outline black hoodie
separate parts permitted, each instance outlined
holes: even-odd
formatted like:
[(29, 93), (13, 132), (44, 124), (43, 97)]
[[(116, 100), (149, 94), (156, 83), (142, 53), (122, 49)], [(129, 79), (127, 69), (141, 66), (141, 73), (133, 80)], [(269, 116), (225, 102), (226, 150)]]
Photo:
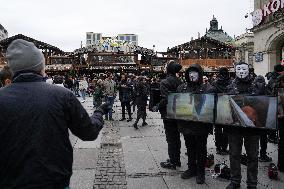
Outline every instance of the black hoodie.
[[(191, 93), (200, 94), (213, 93), (212, 88), (208, 85), (203, 84), (203, 71), (200, 65), (198, 64), (193, 64), (186, 70), (185, 75), (186, 83), (183, 84), (178, 87), (177, 92), (182, 93)], [(193, 121), (189, 121), (179, 120), (176, 122), (178, 123), (179, 131), (184, 134), (197, 135), (208, 135), (209, 132), (212, 131), (212, 124), (210, 123), (205, 123)], [(189, 72), (191, 71), (197, 71), (199, 74), (199, 79), (197, 83), (192, 83), (189, 78)]]
[(161, 114), (161, 118), (165, 118), (167, 114), (166, 108), (167, 110), (167, 102), (168, 94), (177, 92), (176, 91), (178, 86), (182, 83), (179, 78), (176, 77), (176, 73), (177, 73), (181, 70), (182, 66), (179, 64), (175, 62), (172, 62), (168, 64), (167, 69), (167, 75), (166, 79), (163, 79), (160, 84), (161, 99), (159, 103), (159, 110)]

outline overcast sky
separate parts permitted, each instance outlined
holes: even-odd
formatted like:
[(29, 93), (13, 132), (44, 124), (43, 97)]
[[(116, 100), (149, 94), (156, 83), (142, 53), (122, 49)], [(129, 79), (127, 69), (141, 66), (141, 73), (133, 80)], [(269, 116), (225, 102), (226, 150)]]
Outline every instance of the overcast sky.
[(103, 36), (114, 36), (120, 33), (133, 33), (138, 34), (139, 41), (139, 45), (150, 49), (155, 44), (156, 50), (165, 51), (167, 47), (172, 47), (190, 41), (191, 37), (198, 38), (198, 31), (204, 36), (206, 28), (209, 28), (209, 23), (214, 14), (219, 22), (219, 27), (223, 26), (223, 30), (233, 37), (244, 33), (246, 28), (252, 28), (251, 18), (245, 18), (245, 14), (253, 11), (253, 0), (153, 0), (53, 0), (0, 0), (0, 23), (9, 31), (9, 37), (20, 33), (58, 47), (65, 51), (72, 51), (80, 47), (80, 40), (85, 45), (86, 32), (92, 32), (103, 33)]

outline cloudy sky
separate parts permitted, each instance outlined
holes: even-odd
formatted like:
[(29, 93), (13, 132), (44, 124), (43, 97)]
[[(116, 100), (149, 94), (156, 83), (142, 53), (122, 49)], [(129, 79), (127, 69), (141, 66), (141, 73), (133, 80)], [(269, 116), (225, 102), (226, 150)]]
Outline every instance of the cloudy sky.
[(214, 14), (220, 24), (227, 33), (233, 37), (244, 33), (247, 28), (252, 28), (251, 19), (243, 17), (249, 12), (253, 11), (253, 0), (147, 0), (49, 0), (0, 0), (0, 23), (9, 31), (9, 37), (20, 33), (45, 42), (58, 47), (65, 51), (72, 51), (80, 46), (81, 40), (85, 45), (86, 32), (94, 32), (103, 33), (103, 36), (114, 36), (119, 33), (134, 33), (139, 35), (139, 45), (150, 49), (155, 44), (156, 50), (165, 51), (167, 47), (172, 47), (198, 37), (198, 32), (204, 35), (206, 28), (209, 28), (209, 23)]

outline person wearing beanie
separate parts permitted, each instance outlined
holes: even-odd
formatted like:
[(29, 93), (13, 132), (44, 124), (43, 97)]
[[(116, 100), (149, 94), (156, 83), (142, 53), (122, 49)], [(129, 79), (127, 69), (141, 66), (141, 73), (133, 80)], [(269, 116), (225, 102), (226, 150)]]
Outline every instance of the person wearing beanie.
[(165, 69), (167, 76), (166, 78), (161, 81), (160, 86), (161, 99), (157, 106), (156, 105), (157, 108), (153, 107), (154, 110), (158, 108), (161, 115), (161, 117), (163, 120), (166, 137), (166, 139), (168, 146), (168, 154), (169, 158), (165, 161), (160, 163), (160, 164), (162, 168), (171, 169), (176, 169), (176, 166), (181, 166), (180, 157), (180, 147), (181, 149), (180, 133), (179, 133), (176, 120), (167, 118), (167, 99), (169, 94), (172, 93), (176, 92), (177, 88), (182, 82), (178, 79), (176, 75), (182, 68), (182, 66), (174, 61), (170, 61), (166, 66)]
[(76, 136), (85, 141), (91, 141), (96, 139), (103, 126), (103, 114), (109, 110), (108, 104), (104, 104), (94, 111), (92, 117), (90, 117), (79, 101), (70, 90), (46, 83), (44, 80), (45, 61), (41, 51), (32, 43), (24, 40), (19, 39), (13, 41), (8, 47), (6, 53), (9, 67), (14, 74), (11, 84), (5, 87), (0, 89), (0, 105), (1, 109), (0, 120), (0, 142), (1, 146), (0, 151), (0, 188), (54, 188), (63, 189), (68, 187), (72, 173), (73, 151), (71, 143), (69, 139), (69, 129)]
[[(259, 139), (263, 131), (249, 128), (245, 128), (230, 126), (226, 126), (224, 129), (225, 133), (228, 134), (230, 154), (231, 182), (225, 189), (233, 189), (240, 188), (241, 178), (242, 180), (241, 169), (241, 163), (242, 146), (244, 145), (247, 155), (248, 160), (247, 163), (247, 188), (252, 189), (256, 189), (258, 181), (258, 161)], [(258, 95), (255, 89), (254, 90), (253, 80), (251, 77), (249, 70), (249, 65), (244, 62), (238, 62), (235, 66), (236, 77), (228, 87), (227, 87), (225, 92), (230, 95)]]
[[(222, 155), (227, 155), (229, 154), (228, 147), (228, 137), (226, 133), (225, 135), (222, 125), (216, 124), (214, 129), (215, 133), (215, 140), (216, 150), (217, 154)], [(225, 93), (227, 86), (231, 84), (231, 82), (228, 69), (224, 67), (220, 67), (219, 72), (216, 80), (212, 82), (212, 86), (216, 94)]]

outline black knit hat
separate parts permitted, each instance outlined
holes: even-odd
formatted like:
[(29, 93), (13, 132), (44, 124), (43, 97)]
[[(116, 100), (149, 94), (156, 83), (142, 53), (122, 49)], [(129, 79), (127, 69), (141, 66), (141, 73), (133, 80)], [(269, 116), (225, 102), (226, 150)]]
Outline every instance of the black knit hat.
[(277, 72), (283, 72), (284, 70), (284, 66), (280, 64), (278, 64), (274, 66), (274, 71)]

